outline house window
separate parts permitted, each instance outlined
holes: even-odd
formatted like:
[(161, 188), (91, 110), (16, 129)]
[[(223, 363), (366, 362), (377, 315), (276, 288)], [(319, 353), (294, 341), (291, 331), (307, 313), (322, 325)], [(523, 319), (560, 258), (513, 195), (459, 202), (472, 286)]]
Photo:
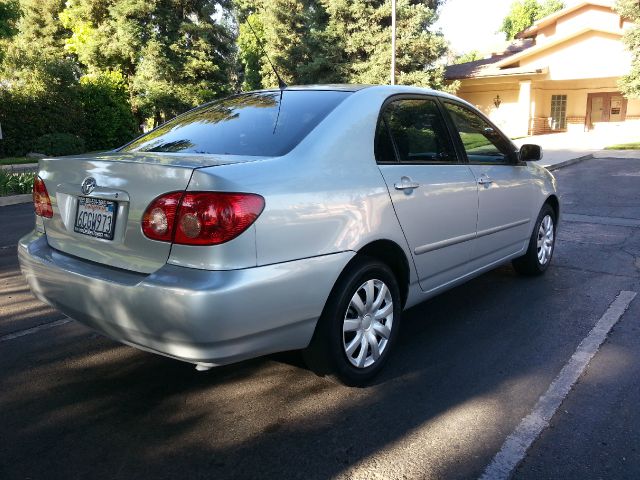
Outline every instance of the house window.
[(552, 95), (551, 104), (551, 121), (552, 119), (551, 128), (554, 130), (562, 130), (566, 129), (566, 115), (567, 95)]

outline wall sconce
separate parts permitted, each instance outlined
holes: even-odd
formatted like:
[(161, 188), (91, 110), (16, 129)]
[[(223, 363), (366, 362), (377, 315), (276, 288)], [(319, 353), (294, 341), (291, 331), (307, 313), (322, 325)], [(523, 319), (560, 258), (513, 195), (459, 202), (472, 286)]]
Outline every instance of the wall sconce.
[(501, 105), (502, 101), (498, 93), (495, 98), (493, 100), (494, 106), (495, 104), (496, 110)]

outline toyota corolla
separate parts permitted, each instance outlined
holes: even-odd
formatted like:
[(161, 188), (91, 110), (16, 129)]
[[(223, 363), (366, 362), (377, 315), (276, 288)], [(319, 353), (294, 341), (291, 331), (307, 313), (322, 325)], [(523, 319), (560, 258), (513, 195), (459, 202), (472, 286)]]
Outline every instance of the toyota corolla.
[(519, 149), (476, 108), (453, 96), (425, 89), (397, 86), (310, 86), (244, 93), (193, 109), (113, 152), (41, 160), (34, 188), (35, 230), (20, 240), (19, 257), (23, 273), (36, 296), (71, 317), (125, 344), (196, 364), (199, 370), (284, 350), (301, 349), (312, 370), (334, 375), (347, 384), (363, 385), (381, 370), (395, 344), (403, 310), (510, 260), (517, 271), (531, 275), (544, 273), (552, 258), (560, 205), (553, 175), (533, 162), (542, 158), (539, 146), (525, 145)]

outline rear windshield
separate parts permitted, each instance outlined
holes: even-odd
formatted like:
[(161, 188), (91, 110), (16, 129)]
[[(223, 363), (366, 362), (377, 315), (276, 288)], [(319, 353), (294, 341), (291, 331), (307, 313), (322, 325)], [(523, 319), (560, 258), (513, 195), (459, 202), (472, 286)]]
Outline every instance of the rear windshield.
[(323, 119), (352, 92), (336, 91), (283, 90), (285, 91), (254, 92), (235, 96), (199, 107), (174, 119), (123, 147), (120, 151), (131, 152), (173, 152), (207, 154), (231, 154), (257, 156), (279, 156), (288, 153)]

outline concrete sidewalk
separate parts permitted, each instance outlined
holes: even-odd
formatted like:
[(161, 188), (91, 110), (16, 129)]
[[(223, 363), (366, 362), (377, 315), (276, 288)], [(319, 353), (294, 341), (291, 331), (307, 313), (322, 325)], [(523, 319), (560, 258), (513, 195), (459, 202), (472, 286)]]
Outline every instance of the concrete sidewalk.
[(565, 133), (559, 133), (526, 137), (513, 141), (518, 146), (528, 143), (542, 145), (544, 155), (540, 164), (552, 170), (563, 167), (584, 159), (593, 157), (640, 158), (640, 151), (630, 150), (603, 150), (608, 146), (623, 143), (628, 143), (640, 140), (640, 132), (636, 134), (625, 132), (595, 132)]

